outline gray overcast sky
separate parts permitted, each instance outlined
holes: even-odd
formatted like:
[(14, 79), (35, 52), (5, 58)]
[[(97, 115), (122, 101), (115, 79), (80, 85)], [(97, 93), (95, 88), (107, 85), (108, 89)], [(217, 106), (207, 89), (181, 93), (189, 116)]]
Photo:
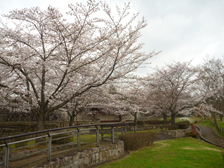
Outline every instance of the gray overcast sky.
[[(147, 53), (154, 51), (162, 51), (159, 55), (150, 59), (151, 67), (159, 66), (160, 67), (166, 63), (169, 64), (176, 60), (180, 62), (193, 60), (192, 64), (196, 65), (200, 63), (208, 56), (211, 58), (224, 58), (224, 52), (223, 48), (224, 42), (224, 0), (105, 0), (111, 7), (115, 7), (115, 5), (122, 6), (126, 2), (131, 2), (131, 9), (137, 12), (140, 12), (140, 16), (144, 16), (148, 21), (148, 25), (142, 32), (141, 42), (146, 43), (142, 50)], [(77, 1), (85, 3), (85, 0), (0, 0), (0, 14), (6, 14), (10, 11), (15, 9), (30, 8), (28, 7), (38, 6), (45, 10), (50, 5), (59, 8), (60, 11), (64, 12), (68, 9), (67, 4), (71, 3), (75, 4)], [(139, 74), (144, 74), (152, 72), (151, 71), (148, 65), (147, 67), (138, 71)]]

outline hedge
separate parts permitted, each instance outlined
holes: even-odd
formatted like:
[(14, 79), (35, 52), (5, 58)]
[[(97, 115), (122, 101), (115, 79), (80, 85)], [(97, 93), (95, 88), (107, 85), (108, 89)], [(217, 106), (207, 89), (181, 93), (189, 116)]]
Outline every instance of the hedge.
[(165, 126), (161, 126), (160, 129), (163, 130), (175, 130), (179, 129), (179, 126), (177, 125), (169, 125)]
[(141, 148), (146, 147), (150, 145), (155, 141), (156, 137), (157, 134), (154, 132), (143, 132), (141, 133), (129, 134), (119, 135), (119, 140), (123, 141), (124, 143), (125, 150), (137, 150)]
[(171, 122), (172, 121), (168, 121), (162, 120), (163, 121), (159, 120), (149, 120), (144, 122), (146, 123), (144, 124), (170, 124)]
[(183, 122), (178, 122), (175, 124), (179, 126), (179, 129), (186, 129), (190, 126), (190, 122), (188, 121), (181, 121)]
[[(0, 123), (0, 125), (12, 126), (16, 126), (19, 127), (19, 131), (24, 132), (29, 132), (36, 131), (36, 122), (3, 122), (5, 123)], [(52, 123), (45, 123), (45, 129), (47, 129), (58, 128), (58, 124)], [(10, 132), (8, 131), (6, 131), (6, 132)], [(4, 131), (5, 133), (5, 129)]]

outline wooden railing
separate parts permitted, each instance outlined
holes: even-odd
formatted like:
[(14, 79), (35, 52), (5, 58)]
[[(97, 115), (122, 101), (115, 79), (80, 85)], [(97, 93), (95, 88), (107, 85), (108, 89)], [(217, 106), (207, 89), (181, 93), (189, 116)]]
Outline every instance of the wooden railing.
[[(136, 125), (133, 123), (109, 123), (105, 124), (98, 124), (82, 125), (52, 129), (45, 130), (41, 131), (31, 132), (23, 134), (0, 138), (0, 150), (2, 150), (0, 153), (0, 163), (3, 168), (16, 167), (22, 167), (42, 161), (46, 160), (51, 161), (52, 157), (73, 151), (77, 151), (78, 152), (89, 147), (98, 147), (106, 142), (115, 143), (118, 139), (118, 133), (126, 134), (127, 129), (133, 127), (132, 131), (136, 132)], [(57, 141), (62, 140), (68, 138), (72, 139), (72, 141), (60, 144), (54, 143)], [(30, 157), (26, 161), (22, 162), (22, 160), (28, 158), (26, 157)]]

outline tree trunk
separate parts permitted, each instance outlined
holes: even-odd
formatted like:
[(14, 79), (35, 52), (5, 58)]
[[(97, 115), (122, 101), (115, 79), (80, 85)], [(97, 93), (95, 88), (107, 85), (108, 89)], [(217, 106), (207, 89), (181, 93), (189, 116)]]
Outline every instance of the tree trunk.
[(163, 120), (167, 121), (167, 114), (166, 113), (162, 113), (163, 117)]
[(69, 126), (73, 126), (74, 124), (74, 120), (75, 116), (74, 115), (70, 115), (72, 116), (69, 116)]
[(134, 123), (137, 124), (137, 113), (134, 113)]
[(38, 117), (36, 118), (37, 122), (36, 129), (37, 131), (44, 130), (45, 126), (45, 117), (43, 113), (39, 113), (39, 115), (35, 117)]
[[(44, 130), (45, 126), (45, 118), (44, 114), (40, 112), (41, 113), (37, 113), (40, 115), (36, 116), (37, 123), (36, 126), (36, 130), (39, 131)], [(36, 138), (36, 143), (42, 142), (46, 139), (44, 138), (38, 138), (37, 140)], [(36, 134), (37, 137), (40, 136), (44, 135), (42, 134)]]
[(224, 121), (222, 119), (223, 115), (221, 114), (218, 116), (220, 117), (220, 121)]
[(216, 117), (216, 113), (214, 111), (214, 122), (217, 130), (219, 131), (219, 127), (218, 126)]
[(171, 113), (171, 125), (175, 125), (175, 121), (176, 113), (172, 112)]

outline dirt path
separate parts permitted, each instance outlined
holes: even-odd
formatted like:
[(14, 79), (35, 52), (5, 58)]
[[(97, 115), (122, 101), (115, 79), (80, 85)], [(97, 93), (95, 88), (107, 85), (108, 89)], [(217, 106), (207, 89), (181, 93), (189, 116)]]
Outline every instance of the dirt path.
[(201, 136), (207, 140), (213, 143), (224, 146), (224, 138), (222, 138), (216, 135), (215, 131), (210, 127), (208, 126), (199, 125), (201, 126), (197, 126), (201, 129)]

